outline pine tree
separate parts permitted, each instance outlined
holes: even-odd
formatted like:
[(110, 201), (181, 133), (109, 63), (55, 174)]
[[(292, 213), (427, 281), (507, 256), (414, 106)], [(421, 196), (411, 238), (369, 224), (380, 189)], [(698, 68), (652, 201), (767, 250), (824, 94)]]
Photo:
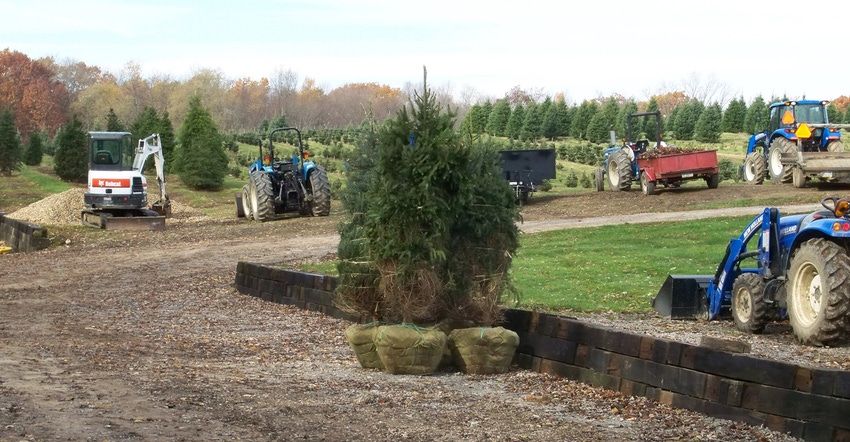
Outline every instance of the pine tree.
[(691, 101), (680, 106), (682, 107), (677, 114), (674, 123), (676, 138), (682, 140), (689, 140), (693, 138), (694, 134), (694, 130), (697, 122), (704, 109), (704, 105), (699, 100), (691, 100)]
[(525, 109), (521, 103), (518, 103), (512, 111), (506, 128), (506, 136), (513, 139), (520, 139), (521, 132), (525, 117)]
[(469, 110), (466, 114), (461, 124), (462, 131), (475, 135), (483, 134), (484, 127), (478, 125), (481, 120), (482, 106), (476, 103)]
[(722, 132), (737, 133), (745, 132), (744, 127), (747, 111), (746, 103), (742, 96), (738, 99), (733, 99), (728, 106), (726, 110), (723, 114), (722, 123)]
[(17, 134), (14, 115), (10, 108), (0, 112), (0, 173), (10, 177), (13, 170), (18, 170), (21, 164), (22, 151), (21, 142)]
[(542, 136), (550, 140), (553, 140), (560, 136), (562, 131), (563, 118), (566, 113), (565, 109), (561, 108), (557, 102), (549, 106), (543, 117), (541, 130), (542, 132)]
[(85, 182), (88, 174), (88, 134), (83, 130), (82, 124), (75, 114), (60, 130), (56, 142), (56, 150), (54, 154), (54, 172), (62, 179), (66, 181), (77, 182)]
[(223, 146), (223, 140), (209, 112), (202, 106), (200, 97), (196, 95), (190, 98), (188, 111), (178, 132), (179, 146), (176, 150), (175, 169), (180, 179), (186, 186), (196, 190), (219, 190), (223, 185), (228, 169), (228, 158)]
[(120, 121), (112, 108), (110, 108), (107, 116), (106, 131), (111, 132), (122, 132), (126, 131), (125, 126)]
[(24, 164), (31, 166), (36, 166), (41, 164), (44, 153), (44, 148), (41, 133), (35, 132), (30, 135), (25, 151), (24, 149), (23, 160)]
[[(655, 141), (657, 135), (656, 131), (659, 130), (663, 135), (665, 123), (663, 114), (660, 121), (660, 128), (655, 128), (658, 123), (654, 116), (648, 116), (644, 117), (643, 122), (642, 130), (648, 139)], [(654, 112), (659, 111), (660, 108), (657, 100), (655, 96), (652, 96), (647, 106), (646, 112)]]
[(593, 143), (605, 143), (610, 137), (610, 130), (611, 126), (604, 112), (597, 112), (592, 118), (587, 127), (586, 132), (586, 138)]
[(533, 102), (531, 102), (526, 110), (522, 127), (520, 131), (520, 139), (532, 141), (537, 139), (541, 136), (542, 130), (542, 116), (540, 113), (540, 106)]
[(843, 113), (833, 104), (835, 103), (830, 103), (827, 107), (827, 111), (828, 121), (832, 123), (840, 122), (844, 119)]
[[(626, 137), (629, 131), (629, 115), (633, 114), (638, 112), (638, 105), (632, 100), (628, 100), (618, 112), (615, 131), (619, 137)], [(632, 139), (638, 139), (643, 131), (642, 118), (631, 118), (631, 135)]]
[[(411, 102), (381, 126), (377, 133), (378, 151), (367, 196), (369, 210), (365, 218), (364, 234), (369, 256), (381, 275), (380, 291), (390, 319), (411, 323), (428, 322), (459, 315), (461, 319), (484, 322), (488, 317), (486, 305), (476, 304), (472, 299), (501, 294), (506, 284), (511, 255), (518, 245), (518, 231), (515, 224), (518, 214), (510, 189), (502, 178), (497, 152), (465, 140), (454, 130), (455, 114), (450, 110), (443, 111), (425, 81), (422, 93), (416, 92)], [(487, 281), (492, 291), (481, 293), (476, 281)]]
[(174, 150), (176, 144), (174, 128), (167, 111), (165, 111), (159, 121), (159, 127), (158, 132), (160, 135), (160, 140), (165, 161), (165, 171), (172, 172), (172, 164), (175, 160)]
[(744, 126), (745, 133), (755, 134), (755, 133), (763, 131), (767, 127), (768, 119), (768, 107), (763, 98), (759, 95), (751, 103), (747, 110)]
[(508, 100), (503, 99), (497, 101), (489, 115), (486, 127), (486, 131), (493, 136), (506, 136), (506, 130), (511, 114), (511, 108)]
[(718, 103), (711, 105), (702, 112), (695, 126), (694, 135), (697, 141), (709, 143), (718, 143), (721, 137), (722, 109)]
[(493, 105), (490, 100), (486, 100), (481, 106), (481, 110), (478, 115), (476, 125), (480, 133), (485, 133), (487, 124), (489, 119), (489, 116), (493, 109)]
[(588, 125), (595, 114), (599, 109), (599, 105), (594, 101), (589, 101), (585, 100), (578, 108), (572, 121), (570, 135), (579, 139), (588, 139), (586, 134)]

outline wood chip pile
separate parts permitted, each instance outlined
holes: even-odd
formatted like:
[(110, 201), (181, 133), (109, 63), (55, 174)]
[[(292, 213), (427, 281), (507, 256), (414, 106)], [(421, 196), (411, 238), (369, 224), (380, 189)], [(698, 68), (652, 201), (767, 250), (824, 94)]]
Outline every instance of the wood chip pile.
[(685, 147), (668, 146), (664, 147), (661, 147), (649, 149), (639, 155), (638, 158), (643, 159), (652, 159), (668, 155), (673, 155), (690, 153), (698, 151), (702, 151), (702, 149)]
[[(86, 188), (75, 188), (47, 197), (7, 215), (9, 218), (27, 221), (32, 224), (43, 226), (78, 225), (81, 223), (81, 212), (84, 208), (84, 196)], [(179, 220), (196, 219), (206, 217), (203, 213), (185, 205), (172, 200), (172, 215), (170, 219)]]

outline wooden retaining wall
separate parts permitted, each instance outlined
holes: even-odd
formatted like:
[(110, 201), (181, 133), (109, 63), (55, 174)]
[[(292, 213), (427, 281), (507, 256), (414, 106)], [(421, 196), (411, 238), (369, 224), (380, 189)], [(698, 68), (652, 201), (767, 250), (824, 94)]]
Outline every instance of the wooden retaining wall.
[[(587, 323), (568, 317), (515, 309), (507, 311), (505, 327), (518, 333), (521, 339), (514, 361), (522, 368), (559, 376), (635, 396), (641, 396), (676, 407), (695, 411), (711, 416), (765, 427), (809, 441), (850, 441), (850, 372), (801, 366), (641, 335)], [(357, 322), (367, 322), (372, 319), (344, 313), (333, 305), (336, 277), (277, 269), (247, 262), (238, 262), (235, 284), (240, 293)]]
[(0, 237), (7, 247), (11, 247), (13, 252), (29, 252), (39, 250), (46, 248), (50, 245), (47, 229), (19, 220), (6, 217), (4, 213), (0, 212)]

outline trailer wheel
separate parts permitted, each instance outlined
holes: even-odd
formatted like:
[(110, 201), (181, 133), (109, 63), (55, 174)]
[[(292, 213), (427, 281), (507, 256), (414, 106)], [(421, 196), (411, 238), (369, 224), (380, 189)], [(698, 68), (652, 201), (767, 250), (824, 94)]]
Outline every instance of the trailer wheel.
[(264, 222), (273, 219), (275, 211), (274, 212), (273, 187), (269, 175), (265, 172), (261, 170), (252, 173), (250, 179), (250, 192), (251, 212), (254, 219), (260, 222)]
[(833, 140), (835, 141), (830, 141), (827, 145), (827, 151), (832, 152), (844, 152), (845, 148), (843, 142), (840, 140)]
[(763, 154), (759, 152), (753, 152), (748, 154), (745, 160), (743, 168), (743, 178), (746, 183), (751, 184), (758, 185), (763, 183), (765, 176), (766, 162)]
[(805, 241), (791, 258), (788, 283), (787, 308), (790, 324), (796, 337), (801, 343), (820, 346), (830, 344), (842, 338), (848, 327), (847, 316), (850, 309), (850, 258), (842, 247), (830, 241), (820, 238)]
[(243, 215), (249, 222), (253, 219), (253, 214), (251, 201), (250, 184), (245, 184), (242, 189), (241, 203)]
[(326, 171), (322, 166), (317, 165), (310, 174), (308, 182), (308, 192), (312, 194), (311, 208), (313, 216), (328, 216), (330, 213), (330, 187)]
[(642, 192), (646, 195), (655, 195), (655, 182), (649, 180), (645, 171), (641, 172), (640, 179), (640, 183)]
[(595, 170), (595, 175), (594, 173), (596, 189), (598, 191), (603, 191), (604, 189), (604, 171), (605, 170), (598, 166)]
[(744, 332), (754, 334), (758, 334), (762, 333), (769, 318), (769, 314), (767, 306), (764, 300), (764, 283), (762, 278), (756, 273), (743, 273), (735, 279), (732, 289), (732, 300), (731, 307), (733, 319), (737, 329)]
[(774, 139), (769, 150), (768, 167), (771, 179), (775, 182), (780, 183), (788, 183), (792, 181), (792, 166), (781, 164), (781, 158), (782, 154), (792, 154), (796, 152), (796, 146), (789, 140), (781, 136)]
[(610, 154), (608, 160), (607, 167), (607, 174), (610, 188), (615, 191), (628, 190), (631, 186), (631, 162), (626, 152), (622, 148)]
[(718, 173), (717, 173), (709, 176), (710, 177), (705, 178), (706, 183), (709, 189), (715, 189), (719, 187), (720, 177)]

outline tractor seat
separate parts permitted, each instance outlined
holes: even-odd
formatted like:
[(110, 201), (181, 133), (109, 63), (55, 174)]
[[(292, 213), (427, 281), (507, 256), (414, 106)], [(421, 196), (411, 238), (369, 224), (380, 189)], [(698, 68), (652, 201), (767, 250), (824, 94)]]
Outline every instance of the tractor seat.
[(113, 164), (111, 153), (108, 151), (97, 151), (95, 154), (95, 164)]

